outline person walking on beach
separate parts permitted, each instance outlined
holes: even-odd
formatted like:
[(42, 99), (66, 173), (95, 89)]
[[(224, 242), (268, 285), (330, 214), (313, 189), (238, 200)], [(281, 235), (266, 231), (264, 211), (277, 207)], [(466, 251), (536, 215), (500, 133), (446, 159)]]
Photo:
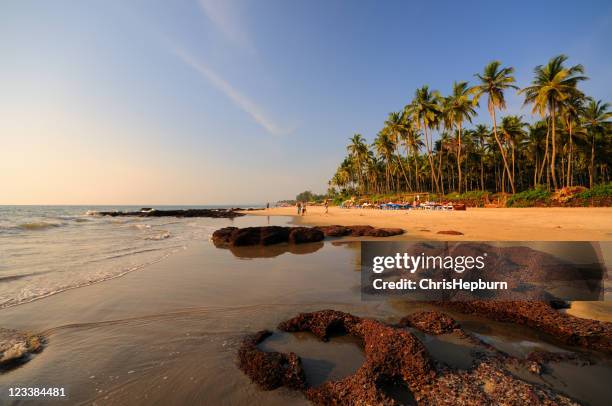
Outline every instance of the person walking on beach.
[(297, 210), (298, 216), (300, 216), (302, 211), (302, 207), (301, 202), (297, 202)]
[(306, 213), (306, 203), (304, 203), (302, 207), (302, 215), (303, 217)]
[(325, 211), (323, 212), (326, 214), (328, 214), (328, 210), (329, 206), (328, 199), (325, 199), (324, 204)]

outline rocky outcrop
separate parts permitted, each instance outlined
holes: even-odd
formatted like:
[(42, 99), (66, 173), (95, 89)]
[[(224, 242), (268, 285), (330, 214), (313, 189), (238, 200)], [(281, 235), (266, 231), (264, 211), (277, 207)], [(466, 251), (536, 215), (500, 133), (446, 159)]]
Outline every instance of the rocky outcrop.
[(419, 312), (411, 314), (401, 319), (398, 325), (402, 327), (413, 327), (432, 335), (437, 335), (450, 333), (459, 328), (459, 327), (455, 320), (446, 314), (435, 311), (426, 311), (424, 312)]
[(453, 230), (441, 230), (443, 231), (438, 231), (437, 234), (446, 235), (463, 235), (465, 234), (459, 231)]
[(324, 238), (324, 234), (318, 230), (305, 227), (292, 227), (266, 226), (264, 227), (248, 227), (244, 228), (230, 227), (223, 228), (215, 231), (212, 236), (213, 243), (218, 247), (266, 246), (276, 244), (287, 242), (297, 244), (322, 241)]
[(612, 353), (612, 323), (575, 317), (555, 310), (548, 303), (537, 301), (459, 301), (451, 302), (436, 302), (437, 305), (444, 306), (464, 313), (475, 314), (499, 321), (524, 325), (548, 334), (570, 345), (579, 346)]
[(10, 329), (0, 328), (0, 370), (9, 369), (14, 366), (18, 365), (29, 360), (31, 354), (37, 353), (42, 350), (44, 341), (42, 337), (37, 335), (31, 334)]
[[(325, 341), (332, 335), (343, 334), (359, 337), (364, 342), (365, 362), (354, 374), (337, 381), (328, 381), (317, 387), (307, 387), (301, 377), (303, 372), (293, 354), (266, 353), (255, 346), (271, 333), (266, 331), (246, 338), (239, 352), (239, 367), (262, 388), (267, 389), (283, 386), (298, 388), (313, 403), (323, 405), (357, 404), (364, 405), (403, 405), (407, 398), (413, 402), (430, 405), (453, 404), (475, 405), (496, 404), (502, 398), (506, 404), (554, 405), (578, 405), (574, 401), (545, 387), (525, 381), (515, 376), (505, 368), (505, 357), (483, 356), (470, 370), (455, 370), (435, 363), (422, 343), (410, 331), (398, 326), (390, 326), (378, 321), (332, 310), (325, 310), (311, 313), (303, 313), (278, 325), (279, 330), (290, 332), (308, 331)], [(462, 331), (453, 319), (439, 312), (425, 312), (410, 316), (409, 322), (423, 330), (437, 332)], [(245, 350), (248, 354), (248, 362), (244, 362)], [(397, 388), (402, 392), (400, 401)], [(258, 371), (253, 371), (254, 366), (258, 367)], [(389, 390), (390, 385), (397, 390)], [(275, 372), (269, 370), (275, 368)]]
[(142, 208), (141, 210), (129, 212), (119, 211), (113, 211), (93, 212), (92, 215), (109, 216), (116, 217), (121, 216), (144, 217), (177, 217), (181, 218), (200, 217), (225, 218), (232, 218), (246, 215), (237, 211), (241, 209), (194, 209), (172, 210), (160, 210), (148, 208)]
[(353, 226), (349, 227), (337, 226), (313, 227), (296, 227), (264, 226), (262, 227), (248, 227), (244, 228), (230, 227), (226, 227), (215, 231), (212, 236), (212, 240), (215, 246), (223, 248), (232, 247), (257, 246), (265, 246), (282, 243), (298, 244), (320, 242), (327, 236), (339, 237), (348, 235), (355, 236), (386, 237), (402, 234), (403, 229), (383, 228), (378, 229), (370, 226)]
[(276, 352), (264, 352), (258, 349), (256, 346), (273, 333), (267, 330), (263, 330), (245, 339), (240, 347), (238, 355), (239, 368), (254, 382), (264, 390), (271, 390), (283, 386), (293, 389), (305, 389), (305, 375), (302, 367), (300, 358), (294, 353), (287, 354)]
[(336, 225), (329, 226), (319, 226), (315, 227), (323, 232), (327, 237), (339, 237), (348, 236), (359, 237), (363, 236), (378, 237), (386, 237), (403, 234), (405, 230), (398, 228), (377, 228), (367, 225), (344, 226)]

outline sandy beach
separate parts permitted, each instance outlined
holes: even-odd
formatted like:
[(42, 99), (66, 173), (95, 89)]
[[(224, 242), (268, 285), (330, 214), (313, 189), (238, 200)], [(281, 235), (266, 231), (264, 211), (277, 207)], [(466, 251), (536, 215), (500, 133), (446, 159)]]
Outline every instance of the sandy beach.
[[(322, 206), (308, 206), (306, 216), (297, 217), (296, 207), (282, 207), (263, 210), (245, 212), (252, 215), (275, 216), (295, 216), (294, 221), (299, 224), (310, 225), (371, 225), (375, 227), (401, 227), (407, 232), (402, 238), (446, 240), (489, 241), (612, 241), (612, 208), (501, 208), (495, 209), (469, 208), (465, 211), (392, 210), (360, 209), (345, 209), (337, 207), (330, 207), (326, 215)], [(460, 232), (464, 235), (445, 235), (436, 233), (450, 230)]]

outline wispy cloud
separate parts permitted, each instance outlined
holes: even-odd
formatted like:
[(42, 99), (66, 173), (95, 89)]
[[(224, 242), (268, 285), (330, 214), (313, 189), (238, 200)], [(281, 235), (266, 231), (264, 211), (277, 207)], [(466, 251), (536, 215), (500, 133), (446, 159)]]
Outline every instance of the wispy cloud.
[(214, 0), (199, 0), (198, 3), (201, 9), (206, 16), (223, 34), (227, 38), (232, 42), (252, 53), (255, 53), (255, 48), (250, 36), (245, 28), (247, 25), (233, 1), (226, 0), (222, 1)]
[(243, 94), (228, 82), (210, 68), (182, 49), (177, 48), (173, 48), (173, 52), (185, 63), (199, 73), (205, 78), (214, 86), (221, 91), (237, 106), (251, 116), (254, 120), (271, 134), (277, 136), (286, 134), (292, 131), (282, 127), (268, 117), (256, 103)]

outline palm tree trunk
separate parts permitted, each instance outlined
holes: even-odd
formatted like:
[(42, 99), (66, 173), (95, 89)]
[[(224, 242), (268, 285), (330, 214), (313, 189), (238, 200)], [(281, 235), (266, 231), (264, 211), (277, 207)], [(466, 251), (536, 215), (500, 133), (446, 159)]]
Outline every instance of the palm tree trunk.
[(556, 109), (553, 101), (552, 108), (551, 116), (552, 126), (552, 149), (550, 166), (552, 181), (553, 181), (554, 191), (558, 190), (558, 185), (555, 171), (556, 157)]
[[(514, 182), (511, 176), (512, 176), (508, 164), (506, 155), (497, 133), (496, 118), (495, 112), (495, 108), (490, 106), (489, 109), (493, 122), (494, 135), (502, 156), (504, 167), (508, 175), (510, 182), (511, 189), (513, 194), (515, 193)], [(505, 191), (504, 182), (502, 182), (502, 193), (506, 192)]]
[(572, 126), (571, 121), (572, 120), (568, 121), (569, 139), (569, 151), (567, 167), (567, 181), (566, 183), (567, 187), (571, 187), (573, 183), (572, 181), (571, 168), (572, 170), (573, 149), (572, 130)]
[(545, 153), (542, 161), (542, 165), (538, 176), (538, 184), (540, 184), (543, 176), (544, 170), (548, 161), (548, 151), (549, 141), (550, 127), (549, 121), (547, 119), (547, 132), (545, 142)]
[(427, 129), (423, 122), (423, 127), (425, 136), (426, 146), (428, 155), (428, 159), (430, 164), (431, 186), (432, 192), (435, 185), (436, 192), (440, 193), (439, 192), (439, 187), (437, 179), (435, 175), (435, 168), (432, 153), (432, 149)]
[(457, 157), (458, 179), (458, 193), (461, 193), (462, 174), (461, 167), (461, 145), (462, 125), (460, 121), (458, 124), (458, 138), (457, 153)]
[(595, 166), (594, 168), (595, 154), (595, 134), (593, 133), (592, 143), (591, 147), (591, 158), (589, 174), (589, 188), (593, 188), (594, 182), (594, 174)]

